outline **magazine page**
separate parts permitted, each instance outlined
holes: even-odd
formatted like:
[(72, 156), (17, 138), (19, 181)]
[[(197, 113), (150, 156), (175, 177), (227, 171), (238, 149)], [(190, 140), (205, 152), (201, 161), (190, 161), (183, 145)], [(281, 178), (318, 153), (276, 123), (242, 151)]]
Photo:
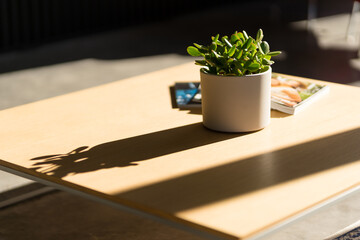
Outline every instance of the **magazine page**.
[(198, 82), (182, 82), (180, 83), (176, 83), (174, 87), (175, 91), (175, 95), (176, 103), (178, 108), (183, 109), (200, 108), (201, 106), (201, 94), (199, 100), (195, 101), (196, 98), (199, 98), (197, 94), (199, 94), (200, 90), (200, 83)]
[(311, 102), (317, 98), (317, 95), (321, 95), (328, 90), (328, 86), (324, 85), (320, 85), (315, 83), (304, 81), (297, 80), (285, 77), (273, 73), (271, 85), (271, 100), (272, 102), (271, 107), (274, 109), (285, 112), (290, 114), (294, 114), (304, 106), (308, 105), (308, 102)]

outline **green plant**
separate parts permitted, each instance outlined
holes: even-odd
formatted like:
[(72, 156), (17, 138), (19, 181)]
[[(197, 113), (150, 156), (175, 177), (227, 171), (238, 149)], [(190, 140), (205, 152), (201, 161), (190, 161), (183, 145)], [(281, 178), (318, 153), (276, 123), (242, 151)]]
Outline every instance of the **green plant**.
[(195, 60), (195, 64), (202, 66), (201, 71), (217, 75), (240, 76), (259, 73), (267, 71), (274, 62), (270, 57), (280, 54), (280, 51), (270, 51), (270, 46), (266, 41), (262, 41), (263, 37), (264, 37), (262, 29), (259, 29), (255, 39), (250, 36), (244, 31), (232, 34), (230, 38), (226, 36), (219, 38), (219, 34), (211, 37), (211, 45), (205, 46), (195, 43), (194, 46), (190, 46), (186, 49), (189, 55), (197, 57), (204, 57), (200, 60)]

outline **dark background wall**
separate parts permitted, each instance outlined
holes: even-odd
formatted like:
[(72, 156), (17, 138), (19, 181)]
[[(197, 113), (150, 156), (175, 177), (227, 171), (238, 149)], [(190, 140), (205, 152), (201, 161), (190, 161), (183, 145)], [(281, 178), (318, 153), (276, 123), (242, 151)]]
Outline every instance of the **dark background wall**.
[(344, 49), (325, 49), (320, 46), (313, 32), (291, 27), (290, 22), (308, 19), (309, 3), (316, 3), (315, 18), (351, 12), (353, 0), (335, 0), (233, 0), (80, 0), (0, 0), (0, 73), (8, 72), (90, 58), (109, 60), (114, 59), (124, 59), (173, 53), (187, 56), (186, 47), (194, 42), (207, 44), (210, 36), (215, 34), (228, 35), (236, 31), (246, 30), (250, 35), (254, 35), (259, 28), (263, 29), (267, 40), (273, 50), (282, 50), (281, 59), (276, 59), (276, 71), (284, 73), (344, 83), (358, 81), (360, 72), (349, 64), (350, 59), (357, 58), (357, 51)]
[[(257, 5), (260, 10), (266, 7), (272, 7), (272, 9), (279, 9), (272, 14), (279, 14), (282, 21), (292, 21), (306, 18), (307, 10), (307, 0), (297, 0), (287, 1), (283, 0), (269, 1), (253, 1), (217, 0), (173, 0), (171, 1), (163, 0), (49, 0), (0, 0), (0, 52), (30, 47), (45, 43), (108, 30), (123, 28), (135, 25), (159, 21), (165, 21), (180, 15), (191, 13), (204, 11), (227, 5), (243, 3), (244, 8), (239, 10), (239, 14), (253, 14), (257, 15), (256, 8), (246, 9), (248, 4)], [(219, 25), (224, 24), (225, 19), (219, 19)], [(255, 17), (250, 21), (256, 21)]]

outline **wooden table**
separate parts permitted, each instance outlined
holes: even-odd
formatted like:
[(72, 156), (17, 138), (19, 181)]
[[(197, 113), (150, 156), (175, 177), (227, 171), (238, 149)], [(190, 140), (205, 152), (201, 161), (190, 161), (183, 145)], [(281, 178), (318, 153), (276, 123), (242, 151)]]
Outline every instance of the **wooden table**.
[(223, 239), (242, 239), (253, 238), (287, 220), (359, 185), (360, 173), (360, 88), (330, 83), (330, 93), (294, 117), (273, 110), (270, 125), (261, 131), (245, 134), (230, 134), (211, 131), (203, 128), (201, 114), (172, 108), (169, 87), (179, 81), (199, 81), (199, 68), (192, 63), (123, 80), (93, 88), (1, 111), (0, 116), (0, 160), (1, 169), (104, 202), (163, 220), (203, 234), (208, 237)]

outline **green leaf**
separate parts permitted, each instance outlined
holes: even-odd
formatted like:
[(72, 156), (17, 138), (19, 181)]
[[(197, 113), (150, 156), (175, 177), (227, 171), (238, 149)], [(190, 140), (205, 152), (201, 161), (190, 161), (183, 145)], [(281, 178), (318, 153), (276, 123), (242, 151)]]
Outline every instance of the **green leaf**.
[(282, 51), (275, 51), (271, 52), (268, 52), (267, 55), (272, 56), (276, 56), (282, 53), (280, 52)]
[(216, 58), (222, 57), (216, 52), (217, 51), (212, 50), (211, 51), (214, 55)]
[(242, 76), (243, 74), (241, 70), (240, 69), (236, 69), (238, 76)]
[[(256, 48), (256, 45), (252, 42), (248, 48), (249, 51), (255, 50), (256, 50), (257, 46)], [(256, 53), (255, 51), (253, 52)]]
[(220, 39), (223, 41), (226, 39), (228, 39), (228, 36), (224, 36)]
[(251, 44), (253, 40), (252, 38), (248, 38), (244, 44), (243, 43), (242, 49), (248, 49)]
[(219, 63), (223, 66), (225, 66), (227, 63), (227, 59), (222, 56), (219, 56), (217, 59)]
[(209, 71), (211, 74), (215, 74), (216, 76), (217, 72), (216, 67), (209, 67)]
[(218, 74), (221, 75), (225, 75), (226, 73), (227, 72), (223, 69), (219, 69)]
[(216, 40), (218, 41), (215, 41), (218, 46), (224, 46), (224, 45), (220, 40)]
[(225, 54), (226, 50), (226, 47), (219, 45), (218, 46), (216, 51), (218, 51), (216, 52), (222, 55)]
[(260, 64), (258, 63), (253, 63), (249, 65), (247, 69), (250, 71), (255, 71), (259, 70), (260, 66)]
[(262, 64), (266, 65), (270, 65), (274, 63), (274, 62), (265, 58), (262, 59)]
[(262, 55), (266, 55), (265, 54), (262, 49), (259, 42), (257, 43), (257, 47), (259, 51)]
[(253, 62), (251, 60), (247, 60), (244, 65), (244, 68), (246, 68)]
[(194, 46), (198, 48), (199, 52), (203, 53), (207, 53), (209, 51), (208, 47), (195, 43), (194, 42)]
[(210, 49), (215, 51), (217, 48), (217, 46), (216, 42), (212, 42), (211, 46), (210, 44)]
[(242, 42), (246, 41), (245, 40), (244, 35), (240, 32), (239, 31), (236, 35), (239, 37)]
[(204, 54), (200, 52), (199, 51), (196, 47), (191, 46), (190, 45), (187, 49), (188, 54), (195, 57), (202, 56), (204, 56)]
[(239, 37), (236, 33), (236, 31), (235, 34), (231, 35), (231, 43), (235, 44), (235, 43), (241, 39)]
[(260, 72), (267, 72), (265, 71), (269, 70), (270, 67), (268, 66), (264, 66), (261, 70)]
[(204, 73), (209, 73), (209, 71), (205, 68), (201, 68), (200, 71)]
[(259, 42), (262, 40), (264, 36), (263, 33), (262, 29), (259, 29), (256, 36), (256, 41)]
[(234, 62), (235, 59), (234, 58), (230, 58), (227, 60), (227, 64), (232, 64), (230, 63)]
[(247, 61), (244, 66), (247, 70), (251, 71), (251, 72), (259, 70), (260, 66), (260, 64), (256, 62), (248, 61)]
[(231, 57), (234, 55), (236, 49), (236, 45), (235, 45), (233, 46), (232, 46), (230, 50), (228, 52), (228, 56)]
[(212, 40), (213, 42), (217, 42), (219, 38), (219, 34), (218, 34), (214, 37), (212, 37)]
[(249, 38), (248, 33), (247, 35), (246, 31), (243, 31), (243, 35), (246, 40)]
[(262, 50), (264, 53), (264, 54), (268, 54), (270, 50), (270, 46), (269, 45), (266, 41), (262, 41), (264, 42), (261, 42), (260, 46)]
[(237, 59), (240, 59), (243, 53), (243, 50), (238, 51), (240, 50), (236, 50), (236, 53), (234, 57)]
[(232, 44), (226, 39), (228, 38), (224, 38), (223, 40), (230, 49), (232, 46)]
[(202, 66), (206, 66), (207, 64), (206, 60), (195, 60), (195, 64), (198, 65)]
[(236, 68), (241, 69), (242, 67), (241, 62), (240, 62), (235, 59), (233, 63), (235, 67)]
[(249, 52), (251, 53), (251, 59), (255, 59), (254, 58), (256, 54), (256, 51)]
[(221, 37), (219, 34), (211, 37), (212, 41), (209, 45), (203, 45), (195, 43), (187, 48), (187, 52), (192, 56), (198, 57), (202, 56), (203, 59), (195, 60), (195, 64), (202, 66), (201, 71), (208, 73), (222, 75), (230, 75), (232, 76), (237, 75), (241, 76), (243, 75), (262, 72), (268, 70), (270, 65), (274, 63), (270, 58), (281, 53), (278, 51), (270, 52), (270, 48), (268, 43), (262, 40), (263, 38), (263, 33), (262, 29), (259, 29), (256, 35), (256, 39), (250, 36), (244, 31), (240, 32), (234, 31), (236, 32), (229, 37), (225, 36)]
[(211, 59), (207, 59), (205, 60), (211, 67), (215, 67), (216, 65)]
[(205, 49), (203, 50), (207, 49), (208, 49), (208, 48), (202, 45), (195, 43), (193, 43), (195, 47), (197, 47), (199, 49)]

